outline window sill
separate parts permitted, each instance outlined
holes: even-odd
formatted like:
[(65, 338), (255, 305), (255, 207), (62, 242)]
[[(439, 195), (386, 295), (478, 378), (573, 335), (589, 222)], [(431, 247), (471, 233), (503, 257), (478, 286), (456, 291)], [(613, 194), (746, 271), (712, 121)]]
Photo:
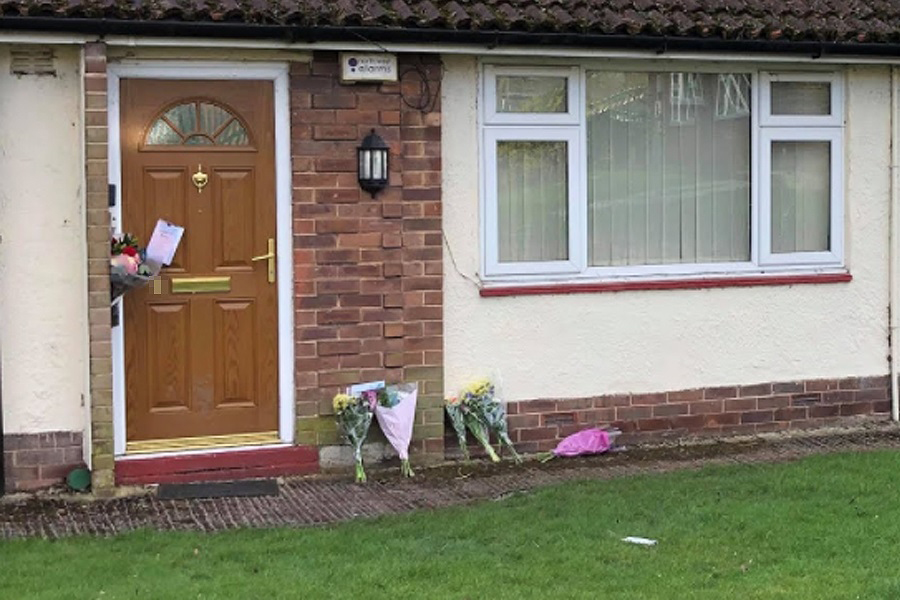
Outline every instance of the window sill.
[(679, 290), (737, 287), (774, 286), (814, 284), (847, 283), (853, 279), (849, 271), (836, 273), (759, 275), (741, 276), (725, 276), (706, 278), (692, 278), (657, 280), (612, 281), (589, 283), (555, 283), (528, 285), (517, 285), (507, 284), (481, 288), (479, 296), (488, 297), (534, 295), (551, 295), (652, 290)]

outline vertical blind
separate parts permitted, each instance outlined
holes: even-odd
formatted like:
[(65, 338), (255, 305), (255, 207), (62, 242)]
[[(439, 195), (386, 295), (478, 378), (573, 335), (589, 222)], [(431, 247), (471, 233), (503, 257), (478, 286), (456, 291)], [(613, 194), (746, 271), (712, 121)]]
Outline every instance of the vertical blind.
[(589, 262), (594, 266), (747, 261), (750, 257), (750, 83), (746, 75), (736, 74), (589, 72), (586, 93), (587, 119)]
[(499, 241), (499, 261), (504, 262), (524, 262), (563, 260), (568, 259), (568, 150), (566, 141), (499, 141), (497, 147), (497, 162)]
[[(751, 77), (744, 73), (626, 72), (587, 71), (582, 99), (586, 121), (587, 265), (596, 267), (735, 262), (751, 261)], [(564, 140), (529, 139), (522, 128), (513, 140), (496, 141), (499, 261), (509, 263), (569, 260), (569, 228), (581, 226), (569, 220), (569, 162), (573, 154)], [(771, 190), (771, 253), (827, 251), (830, 247), (831, 181), (831, 144), (827, 141), (800, 141), (786, 139), (773, 141), (761, 152), (771, 153), (771, 173), (766, 175)], [(501, 76), (497, 82), (498, 110), (527, 113), (556, 112), (567, 106), (565, 77), (523, 77)], [(833, 110), (829, 82), (782, 81), (772, 83), (770, 114), (827, 115)]]
[(830, 247), (830, 222), (831, 205), (830, 177), (831, 147), (828, 141), (773, 141), (771, 148), (772, 253), (783, 253), (813, 251), (827, 251)]

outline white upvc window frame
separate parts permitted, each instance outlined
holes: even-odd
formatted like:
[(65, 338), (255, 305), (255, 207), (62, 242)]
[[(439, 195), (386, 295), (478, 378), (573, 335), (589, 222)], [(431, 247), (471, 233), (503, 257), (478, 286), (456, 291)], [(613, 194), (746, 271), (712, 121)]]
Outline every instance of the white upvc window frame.
[[(581, 119), (581, 80), (579, 67), (554, 68), (550, 67), (530, 67), (487, 65), (483, 68), (484, 110), (484, 123), (492, 125), (525, 125), (546, 126), (563, 125), (578, 126)], [(567, 78), (567, 111), (547, 113), (533, 112), (500, 112), (496, 111), (497, 103), (496, 81), (498, 76)]]
[[(844, 237), (844, 129), (843, 76), (836, 72), (820, 73), (764, 72), (760, 76), (759, 126), (754, 147), (758, 153), (756, 176), (753, 182), (758, 191), (759, 207), (759, 263), (761, 267), (841, 267), (843, 263)], [(830, 146), (830, 190), (829, 249), (825, 251), (772, 253), (772, 184), (771, 171), (772, 143), (784, 141), (828, 142)], [(829, 83), (831, 111), (829, 115), (772, 115), (772, 84), (777, 82), (822, 82)]]
[[(841, 266), (843, 254), (843, 146), (842, 132), (840, 128), (821, 129), (797, 127), (780, 127), (776, 128), (762, 128), (759, 137), (759, 175), (756, 179), (759, 190), (760, 210), (760, 266), (776, 265), (793, 266)], [(830, 203), (829, 236), (830, 248), (826, 251), (815, 251), (784, 253), (772, 253), (772, 204), (771, 151), (773, 142), (808, 142), (828, 142), (830, 146)]]
[[(580, 181), (582, 145), (580, 131), (574, 127), (493, 127), (485, 130), (483, 139), (485, 170), (483, 198), (485, 198), (483, 220), (485, 225), (483, 239), (485, 250), (484, 273), (489, 276), (506, 276), (527, 273), (533, 275), (572, 275), (583, 271), (587, 245), (580, 225), (586, 221), (583, 215), (582, 186)], [(567, 163), (568, 191), (567, 204), (568, 260), (532, 262), (499, 262), (499, 209), (497, 167), (497, 143), (518, 141), (533, 142), (567, 142)]]
[[(760, 127), (842, 127), (844, 115), (842, 77), (838, 72), (813, 73), (809, 72), (761, 72), (759, 79), (760, 106), (762, 110), (759, 121)], [(772, 99), (772, 84), (781, 82), (816, 83), (828, 83), (830, 87), (830, 96), (831, 112), (827, 115), (776, 115), (771, 113)]]
[[(648, 280), (797, 273), (814, 273), (844, 271), (844, 143), (844, 75), (837, 71), (772, 72), (746, 65), (718, 66), (713, 70), (704, 65), (691, 71), (748, 73), (751, 79), (750, 252), (748, 261), (646, 265), (588, 266), (588, 229), (585, 98), (587, 72), (596, 70), (669, 72), (654, 65), (616, 64), (606, 62), (576, 66), (532, 67), (483, 64), (480, 113), (482, 221), (482, 280), (487, 287), (519, 284)], [(569, 141), (569, 261), (500, 263), (496, 169), (496, 142), (505, 140), (565, 140)], [(830, 249), (826, 252), (771, 253), (771, 141), (826, 141), (831, 143), (831, 180)], [(497, 75), (544, 75), (569, 77), (569, 113), (496, 113), (496, 79)], [(831, 115), (771, 115), (771, 83), (780, 81), (829, 82), (831, 92)]]

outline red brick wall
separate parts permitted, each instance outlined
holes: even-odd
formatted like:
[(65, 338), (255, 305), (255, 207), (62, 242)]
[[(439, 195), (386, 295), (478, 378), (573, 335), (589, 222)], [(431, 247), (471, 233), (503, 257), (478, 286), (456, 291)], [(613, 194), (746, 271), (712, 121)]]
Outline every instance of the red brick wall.
[(672, 436), (749, 434), (836, 424), (848, 416), (890, 413), (889, 376), (873, 377), (799, 381), (705, 388), (648, 394), (624, 394), (560, 400), (547, 399), (513, 402), (508, 406), (510, 435), (520, 451), (527, 452), (550, 450), (564, 437), (585, 428), (610, 425), (622, 429), (625, 442)]
[(81, 432), (48, 432), (35, 434), (8, 434), (4, 436), (4, 451), (5, 483), (7, 492), (35, 490), (62, 483), (72, 469), (84, 466), (83, 459), (82, 436)]
[[(298, 444), (330, 445), (339, 442), (331, 407), (331, 397), (348, 384), (370, 380), (419, 381), (420, 390), (414, 450), (438, 457), (443, 454), (442, 382), (442, 289), (440, 63), (436, 57), (401, 55), (399, 83), (341, 85), (337, 53), (316, 53), (312, 63), (294, 63), (291, 70), (291, 115), (293, 178), (297, 411)], [(390, 186), (373, 199), (358, 187), (356, 148), (373, 127), (390, 146)]]

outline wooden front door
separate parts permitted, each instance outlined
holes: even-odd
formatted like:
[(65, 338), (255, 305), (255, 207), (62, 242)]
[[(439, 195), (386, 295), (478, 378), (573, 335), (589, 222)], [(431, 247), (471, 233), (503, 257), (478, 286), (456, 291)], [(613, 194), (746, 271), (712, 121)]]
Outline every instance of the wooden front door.
[(269, 81), (190, 81), (123, 79), (121, 85), (122, 182), (122, 230), (135, 234), (146, 244), (159, 218), (186, 228), (175, 258), (156, 283), (128, 292), (124, 299), (124, 319), (127, 452), (277, 441), (278, 419), (277, 324), (277, 287), (267, 259), (251, 260), (267, 253), (276, 236), (273, 84)]

